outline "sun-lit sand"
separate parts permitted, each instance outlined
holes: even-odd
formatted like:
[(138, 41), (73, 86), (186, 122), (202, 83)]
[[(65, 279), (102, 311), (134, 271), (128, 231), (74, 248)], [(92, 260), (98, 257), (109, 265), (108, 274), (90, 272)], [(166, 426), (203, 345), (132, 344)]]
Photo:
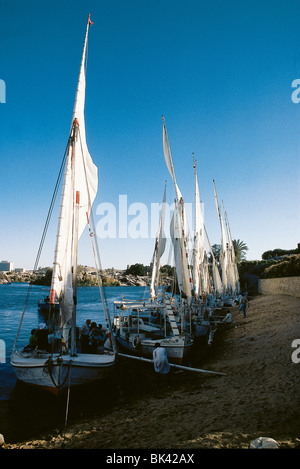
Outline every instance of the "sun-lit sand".
[(227, 376), (208, 375), (192, 372), (171, 371), (168, 382), (152, 386), (147, 390), (144, 379), (145, 367), (131, 379), (135, 379), (137, 391), (133, 397), (125, 396), (106, 412), (69, 423), (64, 434), (58, 432), (42, 436), (37, 440), (5, 445), (6, 448), (38, 448), (133, 449), (170, 448), (174, 449), (233, 448), (247, 449), (253, 440), (261, 436), (270, 437), (277, 441), (280, 448), (300, 448), (300, 364), (292, 362), (292, 342), (300, 337), (300, 299), (286, 296), (259, 296), (252, 299), (245, 320), (236, 307), (232, 310), (235, 323), (216, 338), (214, 348), (201, 364), (201, 368), (224, 372)]

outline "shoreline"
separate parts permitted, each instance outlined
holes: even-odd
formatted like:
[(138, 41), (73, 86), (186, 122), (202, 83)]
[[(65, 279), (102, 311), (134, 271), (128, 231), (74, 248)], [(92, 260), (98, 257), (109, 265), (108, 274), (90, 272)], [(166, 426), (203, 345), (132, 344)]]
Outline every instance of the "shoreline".
[(246, 320), (235, 306), (231, 309), (235, 323), (229, 329), (222, 331), (208, 356), (199, 359), (199, 368), (223, 372), (227, 376), (207, 375), (186, 371), (170, 373), (169, 381), (156, 386), (154, 382), (147, 388), (145, 377), (148, 373), (148, 381), (155, 379), (153, 371), (144, 366), (136, 373), (137, 367), (130, 365), (124, 384), (124, 389), (135, 379), (135, 393), (131, 396), (132, 388), (110, 407), (80, 418), (70, 419), (65, 431), (60, 430), (44, 432), (39, 438), (2, 445), (6, 449), (60, 449), (163, 449), (167, 448), (182, 449), (247, 449), (251, 441), (262, 436), (273, 438), (279, 444), (279, 448), (290, 449), (300, 449), (300, 389), (299, 380), (300, 364), (293, 363), (291, 356), (293, 351), (292, 341), (300, 338), (300, 298), (271, 295), (254, 297), (251, 301)]

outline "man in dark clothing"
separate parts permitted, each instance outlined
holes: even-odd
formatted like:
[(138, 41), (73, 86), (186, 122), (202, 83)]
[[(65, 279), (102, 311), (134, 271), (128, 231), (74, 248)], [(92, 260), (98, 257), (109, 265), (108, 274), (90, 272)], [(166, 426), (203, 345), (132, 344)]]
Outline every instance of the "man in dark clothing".
[(49, 350), (48, 335), (48, 330), (45, 323), (41, 323), (36, 331), (37, 343), (37, 345), (38, 349), (47, 351)]

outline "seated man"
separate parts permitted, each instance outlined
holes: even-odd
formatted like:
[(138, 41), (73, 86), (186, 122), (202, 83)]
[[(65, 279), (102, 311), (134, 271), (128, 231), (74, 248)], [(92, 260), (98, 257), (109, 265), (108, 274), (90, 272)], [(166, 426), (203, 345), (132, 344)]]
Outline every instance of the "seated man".
[(45, 323), (41, 323), (36, 331), (37, 342), (37, 346), (39, 350), (42, 350), (49, 351), (48, 334), (48, 330)]

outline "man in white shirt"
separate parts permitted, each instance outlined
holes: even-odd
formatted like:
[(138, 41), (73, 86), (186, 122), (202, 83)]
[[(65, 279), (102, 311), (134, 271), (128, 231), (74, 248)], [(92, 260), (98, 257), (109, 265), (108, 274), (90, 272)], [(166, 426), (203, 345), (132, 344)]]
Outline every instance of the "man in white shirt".
[(156, 342), (154, 352), (153, 350), (154, 370), (158, 373), (162, 374), (166, 374), (168, 373), (170, 369), (170, 365), (169, 364), (166, 350), (158, 343), (157, 344)]

